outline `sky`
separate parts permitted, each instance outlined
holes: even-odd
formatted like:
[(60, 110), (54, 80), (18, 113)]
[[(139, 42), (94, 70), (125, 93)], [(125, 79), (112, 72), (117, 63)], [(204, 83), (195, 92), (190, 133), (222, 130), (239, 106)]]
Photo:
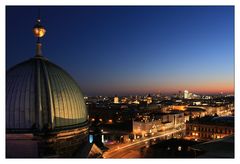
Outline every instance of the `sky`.
[[(201, 94), (234, 93), (234, 7), (230, 6), (191, 7), (157, 6), (139, 6), (91, 7), (69, 6), (53, 7), (41, 6), (41, 22), (47, 31), (45, 36), (41, 41), (43, 45), (43, 55), (51, 61), (65, 69), (78, 83), (84, 95), (94, 96), (95, 95), (122, 95), (156, 93), (176, 93), (185, 89), (191, 92)], [(8, 6), (6, 9), (6, 70), (18, 63), (28, 59), (34, 57), (36, 40), (33, 35), (32, 30), (37, 18), (38, 12), (38, 7)]]

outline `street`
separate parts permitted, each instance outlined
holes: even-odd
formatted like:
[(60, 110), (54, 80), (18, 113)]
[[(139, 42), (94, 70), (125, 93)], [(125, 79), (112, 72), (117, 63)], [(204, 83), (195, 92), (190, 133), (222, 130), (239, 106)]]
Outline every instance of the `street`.
[(161, 133), (157, 135), (150, 137), (137, 140), (133, 142), (124, 143), (122, 144), (118, 144), (113, 146), (108, 150), (105, 153), (104, 151), (103, 157), (106, 158), (141, 158), (140, 148), (147, 146), (149, 146), (149, 141), (152, 140), (159, 138), (164, 138), (162, 137), (170, 136), (173, 134), (180, 132), (185, 131), (185, 129), (181, 129), (177, 130), (173, 129), (175, 130), (169, 130), (168, 132), (164, 132), (164, 134)]

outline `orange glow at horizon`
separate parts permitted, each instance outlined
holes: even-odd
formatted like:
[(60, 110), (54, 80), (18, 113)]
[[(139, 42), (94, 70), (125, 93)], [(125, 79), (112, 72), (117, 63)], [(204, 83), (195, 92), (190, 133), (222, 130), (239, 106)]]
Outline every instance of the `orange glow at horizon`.
[(180, 91), (188, 90), (189, 92), (197, 94), (218, 94), (222, 92), (224, 94), (234, 94), (234, 79), (230, 78), (231, 79), (223, 79), (209, 80), (201, 79), (189, 81), (183, 80), (185, 81), (173, 81), (175, 80), (160, 82), (162, 81), (153, 81), (153, 82), (149, 80), (145, 81), (139, 81), (128, 83), (121, 83), (123, 84), (116, 83), (112, 83), (112, 85), (107, 85), (103, 86), (100, 88), (93, 88), (95, 92), (96, 91), (100, 93), (115, 94), (127, 95), (128, 94), (142, 94), (155, 93), (172, 94), (177, 93)]
[(178, 91), (182, 91), (187, 90), (192, 93), (200, 93), (198, 94), (205, 93), (213, 94), (222, 93), (234, 93), (234, 84), (228, 83), (209, 83), (207, 84), (203, 84), (181, 85), (176, 85), (175, 87), (171, 85), (157, 85), (159, 86), (154, 85), (148, 86), (150, 85), (144, 85), (137, 87), (138, 86), (126, 87), (127, 86), (120, 87), (120, 86), (116, 89), (115, 90), (116, 94), (117, 92), (138, 93), (159, 93), (157, 92), (164, 93), (168, 93), (173, 92), (178, 93)]

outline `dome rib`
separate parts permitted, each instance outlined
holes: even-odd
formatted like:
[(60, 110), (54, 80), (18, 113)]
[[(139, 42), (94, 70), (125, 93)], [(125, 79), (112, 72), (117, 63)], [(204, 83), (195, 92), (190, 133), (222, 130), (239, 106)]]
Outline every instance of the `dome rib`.
[(37, 129), (42, 129), (41, 113), (42, 113), (41, 97), (40, 88), (41, 90), (40, 82), (39, 84), (40, 78), (40, 64), (39, 60), (36, 60), (36, 66), (35, 68), (36, 72), (35, 76), (36, 74), (35, 87), (36, 93), (35, 100), (36, 98), (35, 109), (35, 123), (33, 123), (33, 128), (36, 128), (34, 127), (35, 125)]
[[(60, 115), (60, 109), (61, 103), (60, 105), (61, 100), (59, 100), (60, 98), (61, 97), (56, 94), (56, 86), (58, 86), (58, 83), (56, 82), (57, 80), (57, 78), (55, 78), (56, 80), (50, 80), (51, 85), (52, 87), (52, 91), (54, 106), (55, 107), (54, 110), (54, 116)], [(54, 119), (54, 124), (56, 125), (60, 124), (59, 121), (59, 120)], [(50, 77), (54, 75), (49, 75), (49, 77)], [(49, 72), (48, 72), (49, 74), (51, 73)], [(54, 76), (56, 76), (55, 74)], [(62, 97), (61, 98), (62, 100)]]
[(46, 65), (43, 61), (42, 63), (41, 61), (45, 77), (46, 84), (47, 94), (48, 101), (47, 102), (49, 103), (48, 107), (50, 107), (50, 110), (47, 108), (48, 117), (50, 125), (53, 130), (54, 127), (54, 119), (55, 113), (54, 115), (55, 111), (54, 113), (55, 110), (53, 104), (52, 92), (50, 91), (52, 91), (50, 82), (49, 75), (47, 70)]

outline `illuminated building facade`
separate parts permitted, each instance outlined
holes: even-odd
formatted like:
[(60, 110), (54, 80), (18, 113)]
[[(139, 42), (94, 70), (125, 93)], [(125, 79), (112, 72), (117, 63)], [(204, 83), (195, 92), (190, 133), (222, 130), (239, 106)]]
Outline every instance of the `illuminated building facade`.
[(184, 111), (186, 109), (187, 105), (173, 105), (171, 106), (173, 110), (179, 110)]
[(118, 104), (119, 102), (119, 97), (116, 95), (115, 94), (114, 100), (114, 104)]
[(176, 113), (154, 113), (152, 116), (151, 114), (149, 115), (140, 116), (133, 120), (133, 134), (136, 136), (143, 137), (156, 134), (156, 133), (160, 132), (164, 132), (164, 131), (183, 126), (185, 121), (184, 114), (183, 112), (178, 112)]
[(189, 97), (188, 93), (189, 95), (189, 93), (186, 89), (184, 92), (184, 99), (188, 99)]
[(205, 107), (208, 115), (213, 115), (217, 114), (219, 116), (225, 116), (234, 115), (234, 109), (233, 104), (228, 105), (214, 106), (207, 106)]
[(141, 103), (137, 100), (135, 100), (131, 103), (135, 104), (139, 104)]
[(234, 126), (233, 122), (234, 118), (232, 117), (214, 117), (209, 120), (205, 121), (193, 121), (187, 122), (186, 127), (186, 134), (190, 139), (199, 140), (209, 140), (223, 138), (234, 134)]
[(206, 109), (202, 107), (188, 106), (185, 110), (184, 112), (185, 114), (190, 116), (192, 118), (200, 117), (204, 117), (207, 113)]

